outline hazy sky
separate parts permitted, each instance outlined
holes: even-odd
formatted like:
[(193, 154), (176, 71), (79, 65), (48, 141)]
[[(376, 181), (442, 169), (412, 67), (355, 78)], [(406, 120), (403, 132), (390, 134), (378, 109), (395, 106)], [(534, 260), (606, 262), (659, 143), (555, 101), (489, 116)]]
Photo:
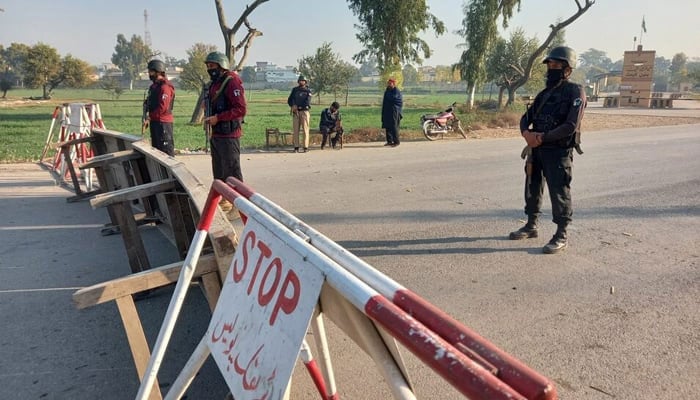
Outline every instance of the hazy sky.
[[(71, 54), (92, 64), (109, 62), (115, 46), (117, 34), (145, 36), (144, 10), (148, 10), (148, 25), (153, 47), (172, 57), (186, 58), (186, 51), (196, 42), (223, 46), (223, 38), (218, 26), (214, 1), (121, 0), (117, 1), (87, 0), (0, 0), (0, 43), (6, 47), (14, 41), (30, 45), (42, 42), (56, 48), (61, 55)], [(634, 48), (634, 36), (639, 41), (642, 18), (646, 21), (647, 32), (641, 37), (645, 50), (657, 50), (657, 55), (671, 59), (675, 53), (684, 52), (689, 58), (700, 57), (700, 0), (597, 0), (593, 7), (566, 30), (567, 44), (580, 52), (593, 48), (604, 51), (614, 61), (622, 58), (623, 52)], [(257, 8), (249, 18), (251, 25), (265, 33), (255, 40), (247, 64), (251, 65), (258, 61), (268, 61), (280, 65), (296, 65), (299, 58), (312, 54), (325, 42), (332, 42), (336, 51), (347, 61), (362, 48), (355, 38), (355, 18), (343, 0), (271, 0)], [(448, 32), (436, 39), (432, 32), (422, 35), (434, 51), (433, 55), (424, 65), (450, 65), (458, 60), (462, 50), (458, 45), (465, 41), (453, 32), (461, 28), (464, 0), (428, 0), (430, 10), (446, 24)], [(509, 24), (511, 28), (523, 27), (527, 36), (536, 36), (543, 41), (549, 32), (549, 24), (569, 17), (577, 8), (575, 0), (522, 0), (522, 9)], [(227, 22), (232, 26), (249, 0), (224, 0)], [(244, 36), (240, 31), (237, 40)]]

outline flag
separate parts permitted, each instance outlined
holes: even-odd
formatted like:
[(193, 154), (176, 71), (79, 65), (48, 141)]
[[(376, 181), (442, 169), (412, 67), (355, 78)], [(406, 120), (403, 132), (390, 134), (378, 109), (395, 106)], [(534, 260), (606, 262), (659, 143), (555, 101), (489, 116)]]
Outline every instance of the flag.
[(647, 32), (645, 21), (645, 18), (643, 17), (641, 25), (641, 27), (644, 33), (648, 33)]

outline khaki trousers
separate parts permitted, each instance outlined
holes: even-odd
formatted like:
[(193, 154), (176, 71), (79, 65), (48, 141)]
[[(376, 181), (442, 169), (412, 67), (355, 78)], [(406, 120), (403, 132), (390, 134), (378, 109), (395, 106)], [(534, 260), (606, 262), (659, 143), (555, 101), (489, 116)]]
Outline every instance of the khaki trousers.
[(293, 144), (295, 148), (301, 148), (299, 138), (300, 131), (303, 131), (304, 137), (304, 141), (303, 148), (309, 148), (309, 131), (310, 113), (308, 109), (303, 111), (297, 111), (293, 116)]

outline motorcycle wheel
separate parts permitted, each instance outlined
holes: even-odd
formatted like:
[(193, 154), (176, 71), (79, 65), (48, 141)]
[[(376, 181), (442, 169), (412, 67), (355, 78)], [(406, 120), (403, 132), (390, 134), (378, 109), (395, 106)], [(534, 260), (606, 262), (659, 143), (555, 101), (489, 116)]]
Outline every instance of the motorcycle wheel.
[(467, 139), (467, 137), (466, 133), (462, 127), (461, 125), (461, 121), (457, 120), (453, 126), (453, 129), (459, 133), (460, 133), (463, 138), (466, 139)]
[(438, 137), (439, 133), (440, 135), (439, 128), (433, 121), (429, 120), (423, 123), (422, 129), (424, 134), (427, 139), (433, 141), (438, 139)]

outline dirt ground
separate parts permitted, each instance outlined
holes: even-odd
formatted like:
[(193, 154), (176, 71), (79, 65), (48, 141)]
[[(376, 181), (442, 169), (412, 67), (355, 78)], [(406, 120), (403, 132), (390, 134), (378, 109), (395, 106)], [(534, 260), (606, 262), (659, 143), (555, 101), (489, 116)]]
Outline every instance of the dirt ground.
[[(583, 121), (583, 132), (632, 128), (694, 124), (700, 124), (700, 118), (687, 117), (656, 116), (587, 113)], [(505, 128), (498, 128), (486, 127), (469, 130), (467, 134), (469, 139), (490, 138), (501, 138), (514, 137), (520, 135), (517, 126)], [(346, 142), (367, 142), (384, 140), (383, 133), (380, 129), (356, 129), (346, 138)], [(401, 135), (404, 140), (425, 140), (421, 130), (402, 128)]]
[[(656, 126), (663, 126), (693, 124), (700, 123), (700, 118), (682, 117), (651, 116), (629, 115), (616, 115), (589, 113), (584, 116), (582, 127), (583, 132), (629, 128), (636, 128)], [(480, 138), (490, 138), (511, 137), (519, 135), (519, 130), (516, 128), (486, 128), (469, 132), (475, 137)]]

